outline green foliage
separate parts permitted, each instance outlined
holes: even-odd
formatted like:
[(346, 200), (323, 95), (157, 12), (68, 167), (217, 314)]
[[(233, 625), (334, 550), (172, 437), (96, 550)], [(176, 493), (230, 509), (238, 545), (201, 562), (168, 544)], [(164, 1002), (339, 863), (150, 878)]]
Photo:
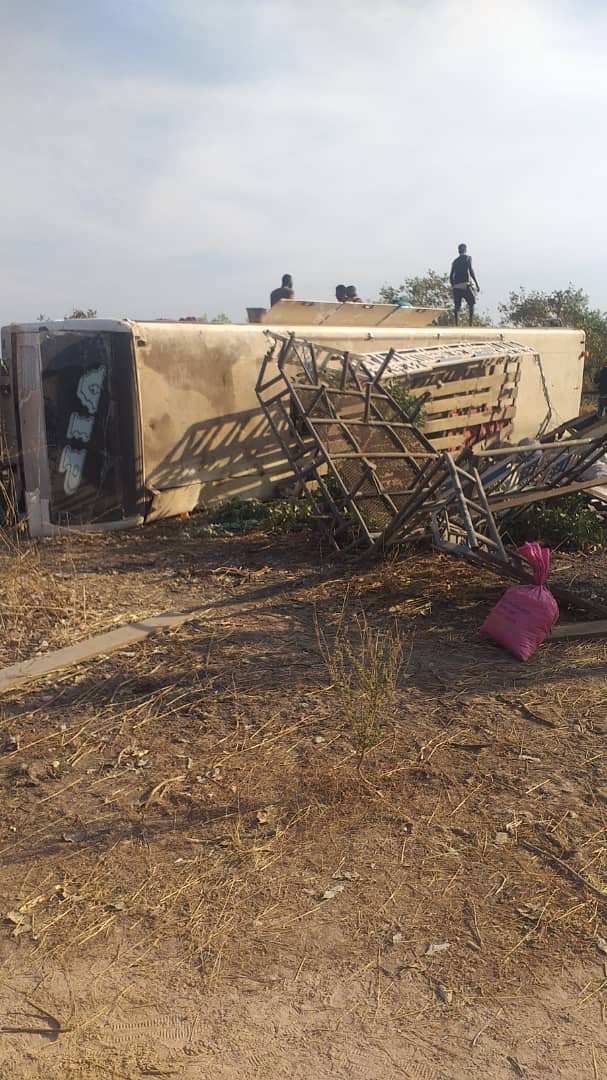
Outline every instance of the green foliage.
[(517, 327), (537, 327), (553, 325), (580, 326), (588, 310), (588, 296), (580, 289), (575, 289), (571, 284), (564, 290), (555, 290), (550, 293), (534, 290), (527, 291), (522, 287), (517, 291), (510, 292), (508, 302), (498, 304), (502, 325), (509, 325)]
[[(397, 287), (386, 284), (380, 289), (379, 298), (380, 302), (394, 304), (404, 303), (414, 307), (442, 307), (448, 309), (434, 320), (435, 325), (454, 325), (454, 319), (453, 298), (448, 273), (441, 274), (430, 267), (425, 275), (405, 278), (404, 283)], [(486, 316), (480, 316), (475, 312), (473, 319), (473, 326), (480, 326), (491, 325), (491, 320)]]
[(527, 541), (538, 541), (554, 549), (577, 551), (584, 551), (596, 545), (603, 545), (607, 539), (603, 525), (597, 516), (591, 509), (581, 493), (575, 493), (532, 505), (526, 508), (508, 524), (503, 529), (514, 543), (521, 544)]
[(508, 302), (497, 305), (501, 315), (501, 324), (519, 327), (535, 327), (555, 325), (579, 328), (586, 333), (586, 346), (589, 356), (586, 367), (587, 382), (591, 380), (592, 374), (607, 362), (607, 313), (589, 307), (589, 299), (586, 293), (570, 284), (566, 289), (548, 293), (536, 290), (527, 291), (522, 287), (517, 291), (510, 292)]
[(91, 319), (97, 317), (97, 309), (87, 308), (89, 309), (84, 309), (74, 308), (70, 314), (63, 316), (67, 319)]
[[(391, 395), (403, 411), (409, 415), (413, 414), (417, 407), (418, 397), (409, 390), (403, 383), (393, 380), (386, 385), (386, 389)], [(415, 416), (414, 422), (417, 427), (422, 428), (425, 426), (425, 413), (423, 405)]]
[(298, 531), (311, 523), (312, 510), (306, 499), (279, 499), (264, 501), (256, 499), (245, 501), (234, 498), (210, 508), (204, 515), (195, 515), (190, 522), (190, 528), (196, 535), (211, 536), (233, 536), (259, 531), (266, 531), (276, 533), (286, 533)]
[(199, 316), (196, 320), (200, 323), (209, 324), (229, 324), (231, 321), (229, 317), (226, 313), (220, 312), (212, 318), (210, 320), (206, 312)]
[(397, 287), (385, 284), (380, 290), (380, 300), (385, 303), (397, 304), (404, 302), (412, 306), (423, 307), (452, 307), (452, 294), (448, 274), (441, 274), (430, 268), (425, 276), (414, 276), (406, 278), (403, 284)]

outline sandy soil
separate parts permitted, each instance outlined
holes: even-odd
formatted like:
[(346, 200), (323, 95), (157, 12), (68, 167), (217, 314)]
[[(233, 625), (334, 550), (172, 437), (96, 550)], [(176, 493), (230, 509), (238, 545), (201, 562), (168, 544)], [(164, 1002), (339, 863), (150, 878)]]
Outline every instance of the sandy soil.
[[(17, 545), (2, 554), (3, 664), (81, 638), (129, 619), (200, 602), (207, 612), (181, 629), (3, 696), (0, 726), (0, 770), (4, 812), (0, 821), (1, 1076), (7, 1079), (125, 1080), (138, 1077), (239, 1078), (561, 1078), (606, 1076), (607, 850), (607, 640), (547, 644), (524, 666), (478, 637), (478, 626), (504, 586), (489, 576), (432, 553), (398, 557), (386, 564), (336, 564), (324, 556), (314, 535), (201, 540), (190, 521), (124, 535)], [(396, 695), (385, 711), (378, 740), (357, 769), (356, 735), (331, 684), (317, 640), (317, 626), (330, 644), (340, 623), (354, 629), (362, 614), (373, 633), (397, 633), (404, 659)], [(554, 578), (592, 595), (607, 596), (606, 562), (597, 555), (558, 559)]]

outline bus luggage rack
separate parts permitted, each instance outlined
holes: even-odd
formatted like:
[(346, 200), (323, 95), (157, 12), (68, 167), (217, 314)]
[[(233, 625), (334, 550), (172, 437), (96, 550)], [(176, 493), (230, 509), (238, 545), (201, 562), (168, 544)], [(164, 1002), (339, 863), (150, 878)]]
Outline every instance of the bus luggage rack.
[(260, 405), (291, 466), (300, 490), (304, 490), (336, 550), (381, 545), (406, 507), (425, 487), (441, 459), (430, 443), (381, 383), (381, 368), (373, 378), (366, 375), (347, 352), (340, 352), (272, 331), (270, 348), (262, 365), (256, 388)]
[(605, 483), (605, 477), (590, 478), (588, 471), (607, 451), (607, 422), (581, 416), (545, 435), (516, 446), (467, 447), (457, 455), (436, 448), (380, 381), (392, 362), (393, 349), (384, 355), (380, 364), (366, 365), (367, 357), (315, 344), (288, 334), (267, 331), (270, 343), (255, 387), (261, 408), (294, 473), (297, 494), (304, 493), (335, 550), (384, 549), (422, 535), (429, 535), (438, 549), (520, 579), (525, 572), (520, 560), (503, 545), (496, 519), (509, 520), (526, 505), (576, 491), (588, 491)]

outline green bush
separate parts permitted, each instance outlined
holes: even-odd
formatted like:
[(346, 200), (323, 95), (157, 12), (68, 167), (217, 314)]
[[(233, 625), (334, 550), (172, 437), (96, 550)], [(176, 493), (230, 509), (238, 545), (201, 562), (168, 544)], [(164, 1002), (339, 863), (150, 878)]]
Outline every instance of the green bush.
[(584, 551), (596, 545), (603, 545), (606, 539), (604, 526), (589, 506), (581, 493), (576, 493), (529, 506), (523, 510), (509, 522), (505, 521), (501, 531), (517, 544), (521, 544), (527, 541), (538, 541), (554, 549)]
[(190, 529), (195, 531), (197, 535), (212, 536), (226, 536), (241, 535), (256, 531), (267, 531), (275, 533), (285, 533), (298, 531), (310, 524), (312, 510), (306, 499), (277, 499), (265, 501), (254, 499), (246, 501), (235, 498), (223, 502), (194, 517), (190, 523)]
[[(416, 409), (419, 395), (414, 394), (403, 384), (397, 381), (391, 381), (385, 387), (400, 407), (407, 415), (411, 415)], [(415, 417), (414, 422), (418, 428), (423, 428), (425, 424), (425, 414), (423, 405)]]

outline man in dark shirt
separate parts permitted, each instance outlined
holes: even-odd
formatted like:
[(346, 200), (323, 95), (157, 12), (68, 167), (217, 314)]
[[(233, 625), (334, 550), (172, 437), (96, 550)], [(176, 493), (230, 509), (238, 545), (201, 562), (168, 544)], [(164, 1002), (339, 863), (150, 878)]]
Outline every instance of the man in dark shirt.
[(272, 307), (282, 299), (290, 299), (294, 298), (294, 293), (292, 277), (289, 273), (282, 276), (281, 286), (273, 290), (270, 297), (270, 306)]
[(453, 291), (455, 314), (455, 325), (458, 325), (459, 314), (463, 300), (465, 300), (469, 310), (469, 326), (473, 323), (475, 296), (472, 286), (473, 282), (478, 291), (479, 287), (472, 265), (471, 257), (467, 253), (467, 248), (466, 244), (459, 244), (458, 249), (458, 256), (452, 263), (450, 274), (450, 283)]
[(337, 302), (342, 303), (346, 302), (348, 298), (347, 295), (347, 290), (345, 284), (338, 284), (335, 290), (335, 294)]
[(348, 302), (361, 303), (363, 302), (357, 293), (357, 288), (353, 285), (349, 285), (346, 289), (346, 299)]
[(598, 386), (598, 403), (597, 412), (599, 417), (603, 417), (607, 412), (607, 365), (603, 365), (595, 376), (595, 382)]

